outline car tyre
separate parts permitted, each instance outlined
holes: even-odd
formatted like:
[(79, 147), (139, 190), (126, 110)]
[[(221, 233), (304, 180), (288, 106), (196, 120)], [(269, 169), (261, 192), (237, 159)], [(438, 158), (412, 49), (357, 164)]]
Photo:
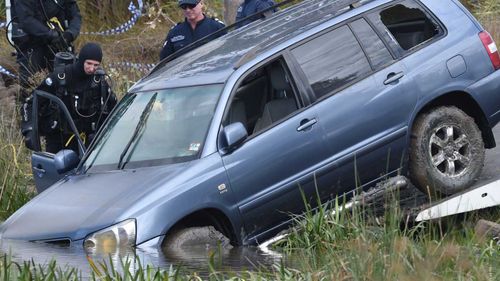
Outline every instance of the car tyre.
[(230, 241), (227, 237), (217, 230), (212, 226), (205, 226), (201, 227), (192, 227), (182, 228), (174, 231), (168, 235), (163, 243), (163, 248), (166, 250), (170, 250), (175, 251), (183, 249), (190, 248), (215, 249), (219, 247), (226, 248), (231, 248)]
[(480, 130), (472, 118), (455, 106), (445, 106), (436, 108), (418, 116), (414, 124), (411, 136), (409, 169), (411, 181), (425, 193), (432, 197), (437, 197), (451, 195), (470, 187), (479, 177), (484, 164), (485, 150)]

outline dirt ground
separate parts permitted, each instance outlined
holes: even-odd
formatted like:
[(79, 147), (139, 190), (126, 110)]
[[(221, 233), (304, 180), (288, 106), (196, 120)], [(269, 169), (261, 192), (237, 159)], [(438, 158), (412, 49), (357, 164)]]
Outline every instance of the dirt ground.
[(14, 107), (15, 105), (15, 97), (17, 94), (19, 90), (19, 86), (17, 84), (13, 84), (11, 80), (11, 79), (6, 78), (5, 79), (3, 75), (1, 76), (0, 77), (0, 115), (3, 115), (6, 111), (6, 109), (10, 109)]

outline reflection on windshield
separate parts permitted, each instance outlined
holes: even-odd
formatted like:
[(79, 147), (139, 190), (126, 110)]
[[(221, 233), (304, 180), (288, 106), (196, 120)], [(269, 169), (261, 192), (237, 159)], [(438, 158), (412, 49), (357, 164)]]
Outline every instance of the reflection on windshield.
[(109, 170), (149, 166), (188, 161), (197, 158), (203, 146), (210, 122), (212, 118), (219, 95), (223, 86), (218, 84), (183, 88), (169, 89), (159, 91), (129, 94), (121, 101), (93, 148), (84, 164), (84, 169)]

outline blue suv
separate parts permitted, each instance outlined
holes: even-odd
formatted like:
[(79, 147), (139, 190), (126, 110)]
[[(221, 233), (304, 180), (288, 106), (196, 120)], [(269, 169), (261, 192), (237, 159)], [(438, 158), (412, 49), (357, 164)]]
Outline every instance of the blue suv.
[[(284, 9), (267, 18), (228, 33), (198, 48), (164, 60), (150, 73), (133, 86), (115, 109), (88, 150), (80, 156), (65, 150), (53, 155), (40, 151), (33, 154), (33, 169), (39, 190), (52, 185), (11, 216), (2, 226), (2, 237), (35, 241), (78, 243), (92, 249), (113, 245), (122, 245), (175, 247), (194, 236), (198, 241), (226, 239), (235, 245), (253, 244), (269, 238), (290, 224), (292, 214), (303, 213), (306, 202), (317, 207), (317, 197), (326, 202), (341, 194), (368, 187), (392, 175), (407, 173), (418, 187), (442, 195), (452, 194), (469, 186), (477, 179), (483, 166), (485, 148), (496, 147), (492, 129), (500, 120), (500, 58), (493, 39), (457, 0), (375, 0), (371, 1), (309, 0)], [(40, 97), (51, 98), (47, 93), (39, 93)], [(72, 170), (61, 179), (60, 174)]]

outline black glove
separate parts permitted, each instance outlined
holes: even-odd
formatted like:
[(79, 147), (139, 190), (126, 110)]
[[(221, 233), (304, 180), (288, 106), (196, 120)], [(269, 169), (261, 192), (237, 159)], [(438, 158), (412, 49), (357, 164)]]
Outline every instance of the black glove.
[(72, 42), (73, 42), (74, 39), (72, 33), (68, 32), (70, 31), (65, 31), (63, 34), (63, 36), (65, 40), (68, 44)]

